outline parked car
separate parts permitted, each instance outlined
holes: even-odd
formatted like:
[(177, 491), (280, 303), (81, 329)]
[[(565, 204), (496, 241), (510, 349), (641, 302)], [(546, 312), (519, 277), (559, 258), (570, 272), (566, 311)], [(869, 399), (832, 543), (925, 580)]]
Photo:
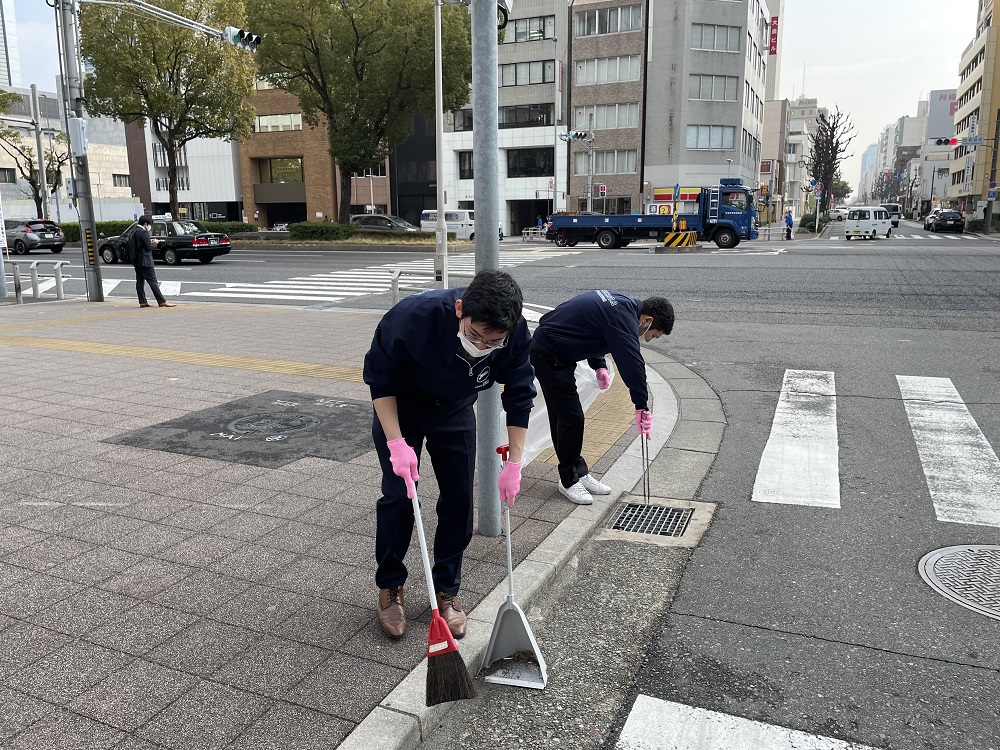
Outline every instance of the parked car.
[(420, 228), (412, 224), (397, 216), (377, 214), (356, 214), (351, 216), (351, 224), (359, 226), (367, 230), (382, 231), (397, 231), (416, 232), (421, 231)]
[(923, 223), (923, 227), (925, 231), (929, 231), (934, 218), (946, 209), (940, 208), (935, 208), (924, 218)]
[(881, 206), (854, 206), (849, 210), (845, 225), (845, 240), (854, 238), (873, 239), (879, 236), (889, 237), (891, 233), (891, 222), (888, 211)]
[(929, 230), (933, 232), (950, 231), (956, 231), (960, 233), (965, 231), (965, 221), (961, 213), (957, 211), (944, 210), (939, 213), (931, 220)]
[(884, 203), (879, 205), (888, 211), (892, 227), (898, 227), (901, 213), (901, 205), (896, 203)]
[[(209, 263), (216, 257), (230, 253), (231, 249), (230, 239), (226, 234), (209, 232), (197, 222), (188, 220), (175, 220), (155, 216), (150, 232), (153, 238), (161, 240), (154, 248), (153, 253), (154, 261), (161, 261), (173, 265), (180, 264), (182, 260), (190, 258), (195, 259), (202, 263)], [(121, 236), (100, 239), (99, 253), (106, 264), (126, 262), (122, 250), (122, 237), (132, 229), (136, 224), (132, 224)]]
[[(448, 232), (455, 232), (457, 240), (475, 240), (474, 210), (446, 210), (445, 217)], [(425, 210), (421, 212), (420, 227), (422, 231), (431, 232), (436, 231), (437, 210)], [(504, 236), (502, 226), (498, 227), (499, 240), (503, 242)]]
[(51, 221), (36, 219), (29, 220), (4, 220), (7, 244), (15, 254), (24, 255), (36, 249), (49, 250), (53, 253), (61, 253), (65, 244), (65, 236), (61, 228)]
[(831, 213), (831, 217), (833, 220), (840, 221), (846, 220), (848, 214), (849, 208), (842, 206), (832, 209)]
[(279, 223), (272, 226), (270, 231), (278, 231), (285, 232), (289, 231), (289, 225), (286, 223)]

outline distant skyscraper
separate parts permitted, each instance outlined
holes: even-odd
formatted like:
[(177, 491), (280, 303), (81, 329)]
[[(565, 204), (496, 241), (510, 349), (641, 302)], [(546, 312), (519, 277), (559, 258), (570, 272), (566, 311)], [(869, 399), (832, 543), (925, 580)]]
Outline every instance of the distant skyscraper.
[(20, 62), (18, 50), (14, 0), (0, 0), (0, 32), (3, 36), (0, 40), (0, 86), (17, 87), (21, 86), (21, 77)]

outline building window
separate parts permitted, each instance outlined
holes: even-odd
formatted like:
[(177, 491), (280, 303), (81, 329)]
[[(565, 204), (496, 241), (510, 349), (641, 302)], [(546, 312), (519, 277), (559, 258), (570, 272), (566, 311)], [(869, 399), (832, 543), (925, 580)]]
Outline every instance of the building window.
[(697, 50), (733, 52), (740, 53), (740, 40), (742, 33), (742, 27), (694, 23), (692, 27), (692, 35), (691, 48)]
[[(606, 198), (592, 198), (592, 206), (594, 211), (601, 214), (631, 214), (631, 197), (608, 197)], [(578, 199), (578, 209), (581, 213), (587, 210), (587, 200), (585, 196)]]
[(473, 128), (473, 115), (471, 109), (464, 109), (454, 113), (454, 131), (471, 131)]
[(737, 101), (738, 79), (732, 76), (706, 75), (696, 75), (690, 75), (689, 98), (693, 100), (720, 101), (726, 101), (733, 102)]
[(555, 76), (555, 60), (545, 60), (537, 61), (513, 63), (500, 65), (499, 77), (501, 87), (518, 86), (554, 82)]
[(541, 177), (554, 176), (554, 166), (553, 162), (554, 148), (528, 148), (526, 149), (507, 149), (507, 163), (508, 167), (507, 174), (508, 178), (527, 177)]
[[(163, 145), (159, 143), (152, 143), (152, 148), (154, 167), (168, 167), (167, 152)], [(182, 147), (177, 154), (177, 166), (187, 166), (186, 151), (186, 147)]]
[(351, 178), (386, 177), (385, 166), (385, 162), (383, 162), (373, 169), (368, 169), (361, 172), (351, 172)]
[(254, 128), (254, 132), (264, 132), (293, 131), (302, 130), (302, 117), (301, 113), (296, 113), (292, 114), (261, 115), (256, 118)]
[(576, 33), (577, 37), (620, 33), (641, 30), (641, 5), (629, 5), (625, 6), (580, 12), (576, 14)]
[(14, 168), (0, 168), (0, 183), (7, 184), (16, 184), (17, 180), (16, 172)]
[(639, 109), (638, 101), (631, 103), (625, 103), (580, 107), (575, 108), (575, 117), (574, 121), (576, 129), (589, 130), (617, 129), (638, 127)]
[(303, 183), (303, 160), (300, 156), (295, 158), (285, 158), (263, 159), (259, 160), (261, 183)]
[(459, 179), (466, 180), (474, 179), (473, 162), (473, 151), (458, 151), (459, 173)]
[(113, 182), (113, 186), (120, 188), (130, 188), (130, 175), (126, 174), (112, 174)]
[[(594, 151), (594, 169), (593, 174), (598, 175), (625, 174), (634, 174), (637, 170), (637, 149), (620, 150)], [(589, 175), (588, 155), (587, 151), (581, 151), (574, 154), (574, 175)]]
[(512, 43), (554, 38), (555, 16), (538, 17), (515, 19), (510, 21), (504, 39), (504, 43)]
[(499, 107), (498, 128), (536, 127), (552, 125), (552, 103), (546, 104), (530, 104)]
[(686, 147), (690, 149), (707, 150), (734, 150), (735, 126), (701, 125), (688, 125), (687, 130)]
[[(169, 190), (169, 177), (157, 177), (155, 180), (155, 191), (168, 192)], [(177, 181), (177, 185), (178, 191), (185, 191), (189, 190), (189, 181), (187, 177), (182, 176), (178, 176)]]
[(579, 85), (634, 81), (638, 81), (640, 77), (640, 55), (582, 60), (578, 60), (575, 64), (575, 83)]

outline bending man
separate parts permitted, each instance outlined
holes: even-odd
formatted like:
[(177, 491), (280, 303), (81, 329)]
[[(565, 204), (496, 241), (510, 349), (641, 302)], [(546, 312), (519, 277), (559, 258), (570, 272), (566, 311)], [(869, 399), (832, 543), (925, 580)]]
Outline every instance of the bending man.
[(553, 444), (559, 463), (560, 493), (576, 504), (592, 504), (592, 494), (609, 494), (611, 489), (590, 475), (588, 465), (581, 455), (584, 435), (584, 414), (576, 387), (575, 370), (577, 361), (586, 359), (595, 372), (602, 391), (611, 385), (605, 357), (609, 353), (613, 356), (619, 373), (630, 392), (636, 411), (636, 428), (649, 439), (652, 425), (652, 415), (648, 408), (648, 390), (640, 341), (648, 342), (672, 331), (674, 320), (672, 303), (662, 297), (650, 297), (642, 302), (613, 291), (598, 290), (585, 293), (565, 302), (542, 317), (531, 342), (530, 357), (546, 403)]

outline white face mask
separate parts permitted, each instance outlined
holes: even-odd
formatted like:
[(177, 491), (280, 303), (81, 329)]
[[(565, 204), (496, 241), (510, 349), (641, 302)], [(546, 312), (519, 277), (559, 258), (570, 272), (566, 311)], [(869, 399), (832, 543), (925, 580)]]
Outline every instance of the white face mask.
[(460, 327), (457, 335), (462, 346), (466, 353), (472, 357), (477, 358), (481, 358), (490, 354), (494, 350), (490, 349), (481, 350), (471, 341), (466, 337)]
[(652, 325), (652, 321), (650, 321), (645, 330), (639, 329), (639, 338), (641, 343), (646, 343), (644, 336), (650, 329)]

